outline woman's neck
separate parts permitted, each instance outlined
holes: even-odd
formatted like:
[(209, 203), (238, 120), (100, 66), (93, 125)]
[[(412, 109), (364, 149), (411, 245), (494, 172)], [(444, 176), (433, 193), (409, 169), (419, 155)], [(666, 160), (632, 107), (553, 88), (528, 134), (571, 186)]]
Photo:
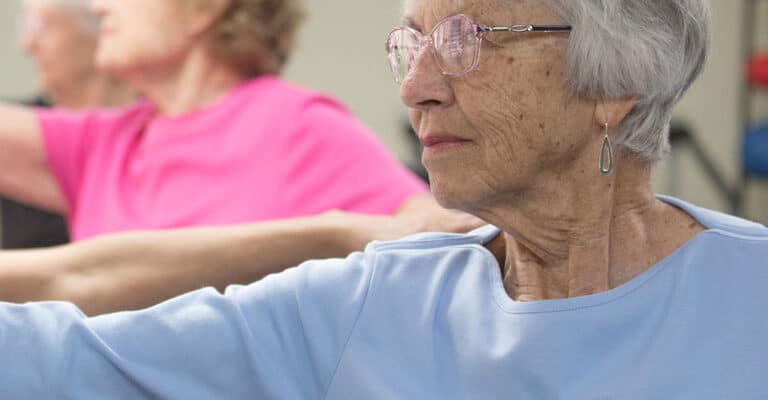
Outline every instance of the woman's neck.
[(136, 92), (127, 86), (112, 78), (104, 74), (94, 72), (85, 79), (64, 87), (53, 88), (48, 95), (53, 103), (58, 107), (73, 110), (78, 110), (90, 108), (111, 108), (124, 106), (136, 100), (137, 96)]
[(244, 77), (228, 65), (217, 61), (201, 48), (191, 52), (180, 67), (151, 73), (141, 72), (126, 75), (122, 78), (127, 81), (156, 106), (159, 114), (167, 116), (177, 116), (196, 109), (204, 108), (222, 98), (236, 86), (243, 81)]
[(628, 281), (673, 252), (703, 228), (684, 212), (656, 200), (650, 185), (651, 165), (629, 156), (617, 155), (617, 168), (613, 176), (604, 177), (599, 174), (596, 160), (580, 166), (570, 166), (532, 183), (530, 191), (481, 216), (505, 231), (506, 252), (500, 259), (506, 289), (511, 297), (520, 301), (528, 301), (582, 296), (606, 291)]

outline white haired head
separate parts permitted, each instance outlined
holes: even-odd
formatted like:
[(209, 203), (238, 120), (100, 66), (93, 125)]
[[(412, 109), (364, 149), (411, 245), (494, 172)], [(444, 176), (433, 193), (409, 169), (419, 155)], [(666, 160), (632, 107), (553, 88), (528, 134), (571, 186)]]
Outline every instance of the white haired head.
[(84, 31), (97, 36), (100, 25), (100, 20), (96, 14), (91, 10), (90, 5), (91, 0), (21, 0), (22, 4), (27, 7), (38, 7), (42, 6), (59, 7), (71, 12), (81, 21)]
[(577, 95), (595, 99), (617, 99), (635, 97), (636, 104), (618, 129), (618, 144), (630, 153), (649, 161), (658, 161), (669, 149), (669, 125), (673, 108), (702, 71), (711, 43), (711, 12), (708, 0), (547, 0), (546, 4), (553, 8), (573, 29), (570, 38), (568, 55), (569, 79), (573, 92)]
[[(549, 7), (568, 25), (572, 26), (567, 57), (569, 84), (574, 95), (597, 100), (613, 100), (634, 98), (636, 103), (618, 129), (616, 144), (632, 154), (651, 162), (659, 161), (669, 149), (669, 125), (673, 108), (702, 71), (708, 54), (711, 40), (711, 10), (708, 0), (498, 0), (507, 3), (525, 1)], [(406, 13), (420, 0), (402, 0)], [(464, 0), (453, 0), (459, 10)]]

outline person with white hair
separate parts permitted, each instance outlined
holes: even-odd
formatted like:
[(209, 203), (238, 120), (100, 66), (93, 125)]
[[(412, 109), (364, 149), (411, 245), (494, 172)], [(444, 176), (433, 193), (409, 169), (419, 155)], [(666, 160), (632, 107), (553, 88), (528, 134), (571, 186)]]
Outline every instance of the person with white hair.
[(97, 68), (94, 59), (98, 45), (99, 27), (99, 17), (90, 9), (90, 0), (22, 0), (22, 14), (20, 18), (18, 40), (20, 48), (30, 57), (36, 68), (39, 89), (55, 106), (76, 110), (99, 107), (113, 107), (124, 106), (136, 99), (135, 92), (107, 73)]
[[(314, 215), (334, 210), (392, 216), (408, 204), (421, 204), (441, 214), (422, 182), (402, 167), (367, 128), (354, 118), (343, 105), (328, 96), (293, 85), (278, 77), (294, 49), (294, 37), (304, 16), (300, 1), (254, 0), (134, 0), (129, 2), (98, 0), (91, 6), (99, 22), (80, 17), (81, 37), (99, 33), (94, 60), (99, 71), (116, 77), (141, 94), (142, 100), (116, 110), (40, 110), (0, 104), (0, 169), (0, 194), (65, 215), (73, 241), (124, 231), (235, 224)], [(60, 4), (77, 11), (85, 4), (79, 1), (31, 0), (30, 7)], [(52, 20), (29, 23), (31, 33), (54, 25)], [(30, 51), (49, 46), (26, 39)], [(43, 79), (57, 82), (53, 72)], [(93, 49), (93, 40), (82, 45)], [(87, 86), (78, 92), (87, 96)]]
[(404, 23), (389, 34), (386, 47), (389, 63), (414, 127), (425, 148), (422, 159), (429, 172), (433, 193), (444, 206), (469, 212), (493, 224), (468, 234), (422, 234), (395, 242), (375, 243), (345, 259), (311, 262), (246, 287), (231, 287), (224, 295), (211, 290), (193, 292), (144, 311), (87, 318), (65, 303), (0, 306), (0, 360), (13, 367), (0, 377), (3, 390), (12, 398), (216, 399), (767, 399), (765, 372), (768, 368), (768, 290), (768, 229), (761, 225), (701, 208), (677, 199), (652, 194), (650, 171), (667, 149), (669, 117), (674, 107), (703, 68), (711, 39), (710, 9), (706, 0), (411, 0), (406, 3)]
[[(99, 18), (90, 8), (89, 0), (21, 0), (22, 12), (20, 16), (18, 38), (19, 47), (31, 60), (36, 68), (37, 89), (40, 96), (27, 102), (34, 106), (55, 106), (71, 110), (81, 110), (89, 108), (124, 106), (136, 100), (135, 92), (108, 74), (96, 68), (94, 57), (98, 40)], [(65, 222), (61, 216), (19, 203), (9, 199), (0, 199), (2, 234), (2, 248), (10, 249), (51, 246), (66, 243), (68, 238)]]

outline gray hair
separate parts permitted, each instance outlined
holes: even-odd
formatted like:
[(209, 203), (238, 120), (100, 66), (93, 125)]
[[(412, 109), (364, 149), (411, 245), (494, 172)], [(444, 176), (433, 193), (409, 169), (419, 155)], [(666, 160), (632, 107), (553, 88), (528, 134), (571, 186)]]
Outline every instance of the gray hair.
[(100, 18), (91, 10), (90, 6), (91, 0), (22, 0), (22, 4), (34, 4), (47, 5), (64, 8), (73, 13), (76, 18), (78, 18), (84, 31), (95, 36), (98, 34), (100, 26)]
[(574, 29), (571, 34), (568, 55), (569, 80), (575, 95), (607, 100), (635, 97), (636, 103), (618, 129), (616, 144), (632, 154), (652, 162), (660, 160), (669, 149), (669, 126), (673, 108), (702, 71), (711, 41), (711, 12), (708, 0), (547, 0), (548, 4)]

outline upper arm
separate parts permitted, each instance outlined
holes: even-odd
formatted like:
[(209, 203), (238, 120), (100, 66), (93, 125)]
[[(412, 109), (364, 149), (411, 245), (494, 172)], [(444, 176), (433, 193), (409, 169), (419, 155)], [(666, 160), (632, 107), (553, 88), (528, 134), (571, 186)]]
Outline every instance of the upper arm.
[(66, 212), (66, 203), (53, 174), (48, 166), (41, 130), (36, 114), (32, 109), (26, 107), (0, 104), (0, 169), (4, 171), (0, 175), (0, 192), (12, 198), (58, 212)]
[(224, 296), (211, 289), (196, 291), (144, 311), (113, 314), (87, 319), (76, 309), (63, 303), (42, 303), (23, 306), (0, 304), (0, 365), (13, 365), (0, 375), (0, 385), (7, 396), (14, 398), (266, 398), (320, 398), (328, 386), (336, 365), (364, 302), (371, 272), (363, 266), (362, 254), (344, 261), (334, 260), (304, 265), (246, 287), (231, 287)]

